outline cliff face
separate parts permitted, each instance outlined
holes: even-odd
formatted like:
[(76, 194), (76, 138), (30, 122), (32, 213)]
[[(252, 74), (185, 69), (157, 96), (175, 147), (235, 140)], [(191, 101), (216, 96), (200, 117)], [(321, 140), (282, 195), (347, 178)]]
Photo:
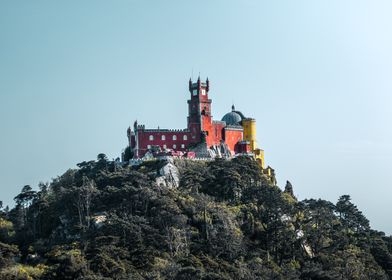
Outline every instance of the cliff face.
[(98, 161), (78, 163), (78, 169), (68, 171), (47, 185), (41, 185), (38, 192), (26, 186), (16, 198), (15, 209), (0, 212), (0, 279), (390, 279), (392, 268), (392, 239), (379, 232), (370, 229), (368, 221), (351, 201), (349, 196), (342, 196), (336, 204), (323, 200), (296, 200), (292, 184), (288, 182), (284, 192), (269, 182), (256, 162), (246, 158), (236, 158), (231, 161), (221, 160), (206, 162), (180, 160), (173, 162), (151, 161), (136, 167), (119, 167), (100, 156)]
[(158, 173), (158, 177), (156, 179), (156, 184), (159, 186), (164, 186), (170, 188), (175, 188), (179, 187), (180, 178), (179, 173), (179, 171), (177, 167), (174, 163), (173, 159), (169, 158), (164, 166), (160, 169)]

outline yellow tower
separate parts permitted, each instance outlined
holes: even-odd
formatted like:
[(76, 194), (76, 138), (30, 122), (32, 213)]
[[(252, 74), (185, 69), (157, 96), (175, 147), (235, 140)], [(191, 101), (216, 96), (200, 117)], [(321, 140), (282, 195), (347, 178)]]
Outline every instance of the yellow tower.
[(242, 123), (244, 131), (244, 141), (248, 141), (250, 142), (250, 146), (252, 151), (256, 149), (256, 121), (255, 119), (247, 118), (242, 120)]
[(260, 164), (262, 168), (265, 168), (264, 155), (264, 150), (257, 148), (256, 131), (256, 120), (251, 118), (246, 118), (242, 120), (242, 124), (244, 131), (244, 141), (248, 141), (250, 144), (250, 148), (253, 153), (254, 153), (256, 161)]

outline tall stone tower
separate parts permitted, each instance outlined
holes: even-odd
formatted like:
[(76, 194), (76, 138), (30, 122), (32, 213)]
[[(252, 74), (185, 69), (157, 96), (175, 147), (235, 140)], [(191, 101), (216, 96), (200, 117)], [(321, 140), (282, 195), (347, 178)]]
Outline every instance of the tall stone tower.
[(193, 83), (191, 79), (189, 81), (189, 91), (192, 97), (188, 101), (188, 128), (191, 132), (192, 142), (200, 142), (204, 136), (208, 144), (211, 136), (212, 121), (211, 110), (211, 105), (212, 101), (208, 98), (209, 86), (209, 81), (207, 77), (206, 82), (201, 82), (199, 77), (196, 83)]

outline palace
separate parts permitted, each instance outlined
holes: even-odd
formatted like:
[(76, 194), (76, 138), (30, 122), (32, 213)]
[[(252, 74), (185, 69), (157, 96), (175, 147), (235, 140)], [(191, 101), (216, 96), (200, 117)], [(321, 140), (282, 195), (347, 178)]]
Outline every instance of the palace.
[(265, 164), (264, 159), (264, 151), (257, 147), (256, 136), (256, 120), (252, 118), (247, 118), (240, 111), (236, 111), (233, 104), (232, 111), (223, 116), (221, 121), (212, 120), (211, 109), (212, 100), (209, 99), (210, 83), (208, 79), (201, 83), (200, 76), (195, 84), (190, 78), (189, 83), (190, 98), (188, 101), (188, 107), (187, 128), (178, 130), (174, 129), (148, 129), (143, 125), (139, 125), (136, 120), (132, 131), (129, 127), (127, 133), (130, 147), (134, 159), (139, 159), (144, 157), (147, 153), (154, 154), (161, 154), (169, 151), (173, 154), (199, 158), (230, 157), (240, 154), (247, 154), (253, 156), (264, 169)]

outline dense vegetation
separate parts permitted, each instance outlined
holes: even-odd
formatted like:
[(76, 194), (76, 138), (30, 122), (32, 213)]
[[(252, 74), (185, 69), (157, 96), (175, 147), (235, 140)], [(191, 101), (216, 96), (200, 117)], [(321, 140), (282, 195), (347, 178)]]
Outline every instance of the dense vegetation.
[(269, 182), (255, 162), (247, 158), (238, 158), (231, 161), (219, 160), (208, 162), (180, 161), (176, 163), (180, 171), (180, 183), (178, 188), (168, 188), (156, 183), (157, 172), (165, 162), (148, 162), (138, 167), (122, 167), (110, 162), (101, 153), (96, 161), (78, 163), (78, 169), (69, 170), (49, 184), (40, 184), (38, 192), (26, 185), (15, 198), (16, 206), (10, 210), (1, 208), (0, 215), (0, 279), (221, 279), (390, 279), (392, 275), (392, 239), (381, 232), (370, 229), (368, 221), (345, 194), (335, 204), (321, 199), (297, 200), (289, 183), (283, 191)]

